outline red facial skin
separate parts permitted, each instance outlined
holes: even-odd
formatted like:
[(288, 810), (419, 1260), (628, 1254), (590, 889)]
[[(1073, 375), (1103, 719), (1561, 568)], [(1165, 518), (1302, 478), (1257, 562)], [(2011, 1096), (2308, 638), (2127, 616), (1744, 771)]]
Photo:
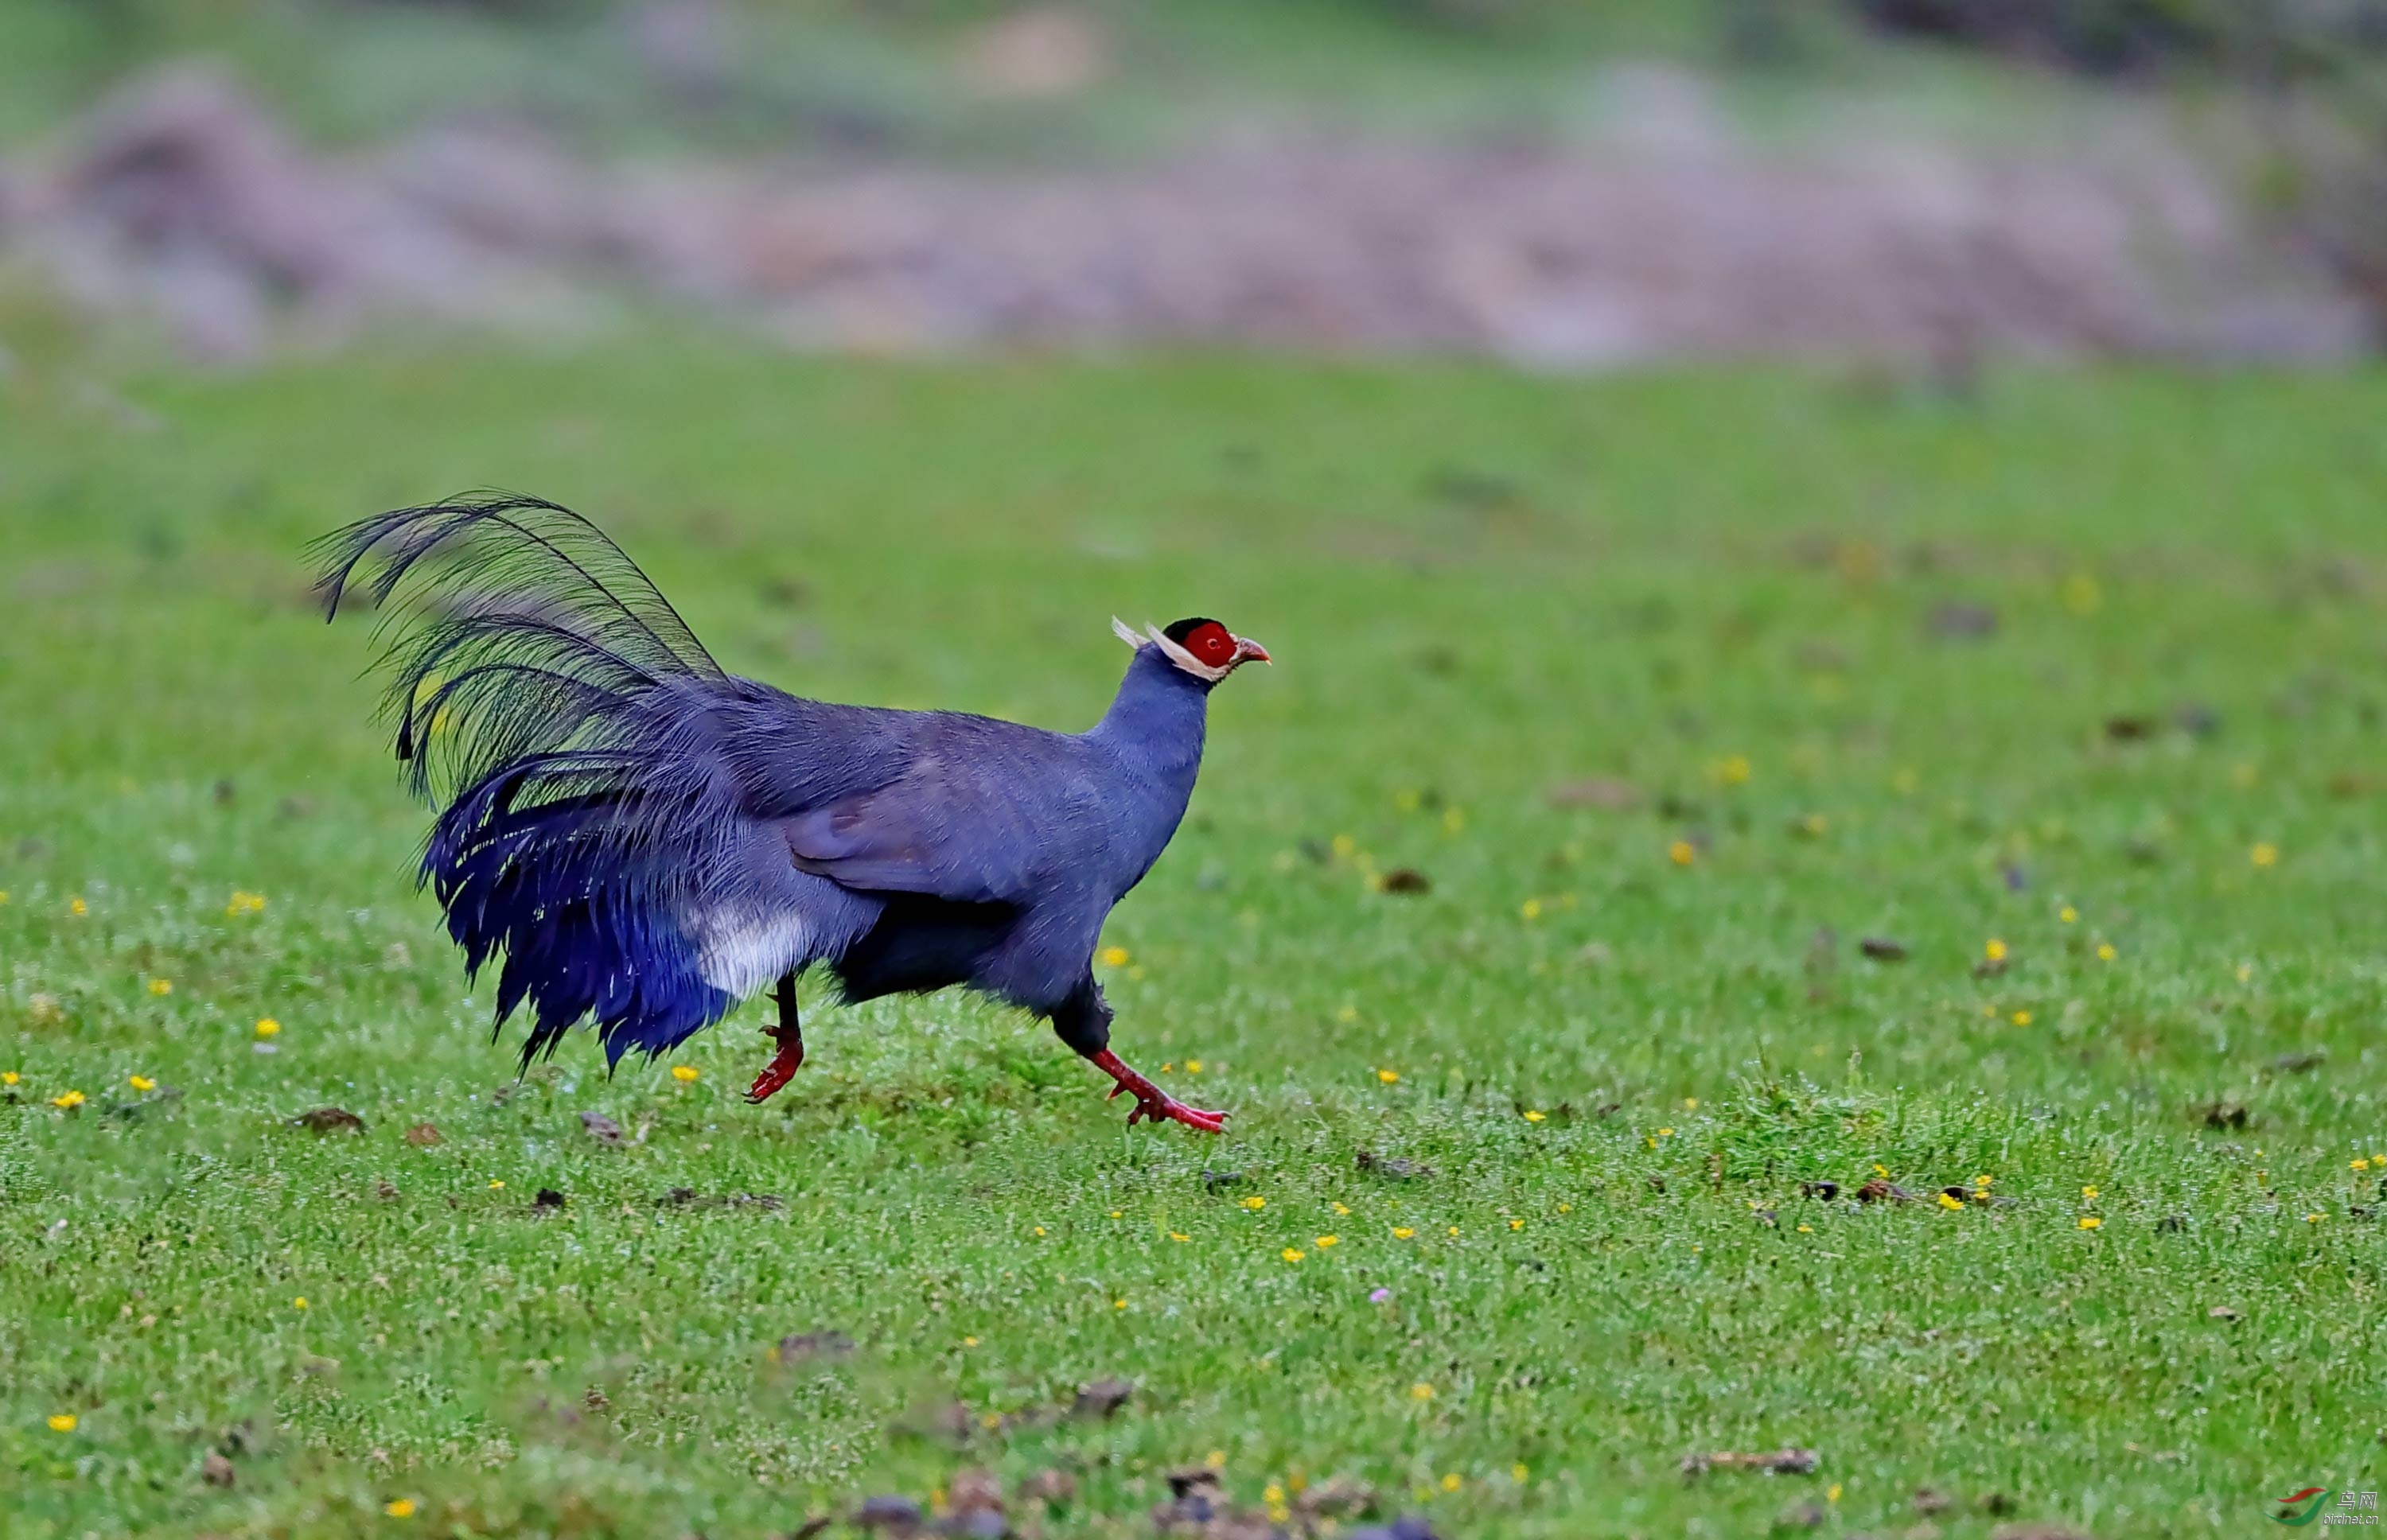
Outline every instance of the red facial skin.
[(1198, 661), (1210, 667), (1227, 667), (1234, 661), (1237, 650), (1235, 638), (1224, 626), (1214, 622), (1201, 626), (1188, 634), (1181, 645)]
[(1219, 624), (1211, 622), (1191, 631), (1180, 644), (1196, 661), (1210, 668), (1230, 669), (1250, 661), (1271, 662), (1266, 650), (1257, 642), (1234, 636)]

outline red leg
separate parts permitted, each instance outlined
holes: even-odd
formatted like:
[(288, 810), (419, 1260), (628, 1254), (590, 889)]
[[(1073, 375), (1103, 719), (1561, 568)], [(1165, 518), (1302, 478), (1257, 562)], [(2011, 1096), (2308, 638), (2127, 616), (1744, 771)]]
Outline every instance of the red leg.
[(1200, 1131), (1222, 1133), (1228, 1112), (1195, 1109), (1173, 1099), (1106, 1048), (1092, 1055), (1092, 1062), (1116, 1080), (1110, 1098), (1128, 1092), (1135, 1096), (1137, 1104), (1128, 1121), (1130, 1126), (1143, 1119), (1177, 1121)]
[(764, 1029), (765, 1034), (774, 1038), (777, 1048), (772, 1060), (754, 1080), (745, 1099), (751, 1104), (760, 1104), (789, 1083), (805, 1057), (797, 1013), (793, 975), (783, 977), (774, 991), (780, 1014), (777, 1027)]

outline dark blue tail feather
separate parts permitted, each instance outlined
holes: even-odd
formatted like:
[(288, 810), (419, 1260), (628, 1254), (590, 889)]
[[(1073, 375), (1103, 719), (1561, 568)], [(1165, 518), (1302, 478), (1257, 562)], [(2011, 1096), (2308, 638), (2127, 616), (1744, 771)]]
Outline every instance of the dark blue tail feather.
[(636, 850), (609, 836), (622, 811), (604, 798), (577, 798), (521, 809), (508, 807), (506, 787), (486, 783), (463, 795), (436, 822), (420, 872), (448, 914), (448, 928), (475, 974), (499, 952), (504, 953), (495, 1011), (499, 1029), (527, 1001), (534, 1022), (521, 1055), (525, 1066), (553, 1049), (575, 1023), (592, 1015), (610, 1063), (632, 1049), (657, 1055), (728, 1013), (738, 1001), (702, 979), (695, 946), (674, 917), (672, 901)]
[(701, 978), (697, 948), (678, 920), (719, 883), (737, 809), (706, 770), (704, 717), (731, 682), (651, 584), (610, 540), (574, 512), (539, 499), (495, 495), (391, 511), (349, 526), (325, 540), (320, 590), (331, 613), (352, 587), (403, 605), (403, 626), (388, 637), (389, 705), (408, 783), (436, 804), (445, 802), (420, 866), (474, 974), (500, 953), (497, 1026), (527, 1004), (533, 1021), (523, 1062), (549, 1054), (575, 1022), (592, 1014), (610, 1061), (633, 1048), (658, 1054), (726, 1014), (737, 1002)]

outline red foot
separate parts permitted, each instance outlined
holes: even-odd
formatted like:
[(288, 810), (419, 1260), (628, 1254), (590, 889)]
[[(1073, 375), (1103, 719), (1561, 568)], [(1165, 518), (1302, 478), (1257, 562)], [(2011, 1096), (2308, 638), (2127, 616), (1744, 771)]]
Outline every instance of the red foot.
[(1092, 1056), (1092, 1062), (1117, 1081), (1109, 1096), (1112, 1100), (1123, 1092), (1132, 1093), (1138, 1101), (1128, 1120), (1130, 1127), (1141, 1120), (1172, 1120), (1204, 1132), (1221, 1133), (1230, 1112), (1193, 1108), (1166, 1094), (1143, 1075), (1130, 1067), (1106, 1048)]
[(754, 1080), (745, 1099), (751, 1104), (760, 1104), (789, 1084), (803, 1061), (804, 1052), (801, 1036), (795, 1032), (767, 1028), (764, 1035), (773, 1036), (778, 1044), (775, 1056)]

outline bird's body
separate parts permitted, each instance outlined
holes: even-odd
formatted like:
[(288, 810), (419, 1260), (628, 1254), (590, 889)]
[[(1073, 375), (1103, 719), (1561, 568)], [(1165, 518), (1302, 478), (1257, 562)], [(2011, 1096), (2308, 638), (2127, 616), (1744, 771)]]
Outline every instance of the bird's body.
[(1240, 663), (1267, 653), (1211, 622), (1186, 622), (1140, 638), (1112, 706), (1090, 731), (1067, 735), (976, 715), (823, 703), (724, 673), (628, 559), (575, 514), (536, 499), (502, 499), (399, 510), (335, 535), (322, 584), (330, 608), (370, 560), (376, 600), (405, 588), (418, 620), (391, 650), (399, 753), (416, 788), (442, 803), (422, 867), (472, 968), (502, 953), (498, 1022), (527, 1002), (533, 1016), (524, 1062), (592, 1016), (609, 1056), (665, 1051), (777, 980), (782, 1054), (755, 1085), (756, 1099), (777, 1089), (801, 1061), (792, 981), (815, 964), (832, 971), (848, 1001), (964, 985), (1052, 1019), (1062, 1039), (1138, 1095), (1140, 1113), (1216, 1129), (1219, 1116), (1176, 1105), (1106, 1052), (1109, 1014), (1091, 968), (1105, 915), (1158, 860), (1183, 816), (1201, 761), (1209, 688)]

